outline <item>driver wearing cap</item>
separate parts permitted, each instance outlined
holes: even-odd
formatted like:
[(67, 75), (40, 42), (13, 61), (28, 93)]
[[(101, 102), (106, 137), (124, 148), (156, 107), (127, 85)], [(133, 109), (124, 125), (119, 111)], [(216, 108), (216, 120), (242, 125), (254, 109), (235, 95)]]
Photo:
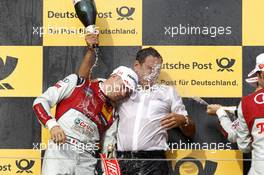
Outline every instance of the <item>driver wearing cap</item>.
[[(85, 79), (76, 74), (72, 74), (57, 83), (53, 86), (48, 88), (45, 92), (34, 101), (33, 108), (41, 124), (50, 130), (51, 138), (49, 142), (48, 148), (45, 153), (42, 169), (42, 175), (72, 174), (85, 175), (94, 175), (97, 162), (96, 158), (102, 140), (107, 129), (112, 125), (116, 118), (114, 114), (114, 105), (131, 94), (132, 91), (136, 89), (138, 80), (137, 74), (131, 69), (125, 66), (121, 66), (116, 68), (108, 79), (104, 81)], [(51, 108), (57, 104), (55, 118), (51, 115)]]
[(249, 78), (256, 76), (258, 80), (257, 84), (262, 88), (251, 94), (247, 96), (243, 97), (239, 105), (238, 110), (238, 119), (240, 126), (237, 131), (237, 141), (239, 149), (244, 152), (248, 152), (252, 151), (252, 163), (251, 168), (249, 174), (259, 175), (264, 174), (263, 170), (264, 164), (264, 91), (263, 87), (264, 83), (264, 52), (256, 57), (256, 66), (248, 75)]

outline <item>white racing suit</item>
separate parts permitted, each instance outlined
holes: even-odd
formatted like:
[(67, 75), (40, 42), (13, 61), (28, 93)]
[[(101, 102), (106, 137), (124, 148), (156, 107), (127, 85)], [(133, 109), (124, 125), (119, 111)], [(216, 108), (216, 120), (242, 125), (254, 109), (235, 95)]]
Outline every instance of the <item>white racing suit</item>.
[[(44, 175), (94, 175), (95, 171), (95, 167), (97, 163), (96, 154), (98, 152), (100, 145), (99, 143), (106, 131), (114, 121), (113, 108), (108, 98), (104, 95), (100, 89), (100, 81), (94, 81), (90, 82), (87, 80), (81, 79), (76, 74), (72, 74), (60, 81), (50, 88), (34, 101), (33, 108), (40, 122), (46, 127), (50, 129), (55, 126), (59, 125), (65, 133), (67, 138), (65, 144), (58, 146), (53, 141), (49, 141), (48, 149), (46, 150), (43, 162), (42, 173)], [(50, 109), (57, 104), (55, 118), (53, 118)]]
[(258, 175), (264, 175), (264, 89), (262, 89), (242, 98), (241, 102), (238, 108), (238, 117), (240, 125), (238, 129), (238, 136), (237, 141), (239, 149), (244, 152), (248, 152), (252, 151), (252, 164), (251, 169), (249, 174)]
[(236, 109), (235, 107), (231, 107), (234, 108), (230, 110), (230, 108), (228, 109), (228, 113), (225, 109), (225, 107), (220, 107), (216, 112), (219, 121), (222, 128), (221, 129), (222, 132), (225, 137), (232, 143), (236, 143), (237, 137), (237, 130), (239, 126), (239, 123), (236, 114)]
[[(224, 136), (232, 143), (237, 143), (238, 131), (240, 125), (239, 121), (237, 117), (237, 109), (229, 110), (228, 108), (229, 113), (225, 111), (225, 107), (221, 107), (221, 108), (216, 111), (218, 112), (216, 112), (222, 128), (221, 130)], [(248, 171), (248, 175), (253, 175), (253, 171), (252, 173), (253, 168), (251, 168), (249, 172)], [(253, 159), (251, 165), (252, 166), (253, 166)]]

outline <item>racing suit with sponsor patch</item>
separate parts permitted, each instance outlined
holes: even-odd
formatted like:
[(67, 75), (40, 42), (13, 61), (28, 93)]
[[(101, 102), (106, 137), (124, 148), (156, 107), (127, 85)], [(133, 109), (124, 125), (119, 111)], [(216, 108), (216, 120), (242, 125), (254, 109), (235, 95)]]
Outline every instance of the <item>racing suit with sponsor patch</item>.
[(238, 117), (240, 126), (237, 131), (237, 141), (239, 149), (244, 152), (248, 152), (252, 151), (252, 164), (251, 169), (249, 174), (260, 175), (264, 175), (263, 166), (264, 168), (264, 89), (262, 89), (242, 98), (241, 102), (238, 108)]
[(229, 110), (228, 112), (222, 107), (220, 107), (216, 112), (219, 121), (221, 126), (221, 131), (224, 136), (232, 143), (236, 143), (237, 141), (237, 130), (239, 126), (239, 122), (236, 113), (237, 109), (235, 107), (233, 111)]
[[(221, 125), (221, 131), (223, 135), (227, 138), (229, 142), (233, 143), (237, 143), (237, 131), (240, 126), (239, 121), (239, 120), (237, 117), (237, 109), (235, 109), (232, 111), (229, 110), (229, 113), (227, 112), (221, 107), (221, 108), (216, 111), (218, 112), (216, 112)], [(250, 168), (248, 175), (253, 175), (253, 168)], [(251, 161), (251, 167), (254, 165), (253, 161)]]
[[(48, 149), (46, 150), (43, 162), (42, 173), (44, 175), (72, 174), (77, 175), (93, 175), (94, 173), (97, 162), (95, 155), (99, 148), (99, 143), (106, 131), (111, 125), (114, 122), (113, 107), (110, 103), (110, 100), (104, 95), (100, 89), (100, 81), (90, 81), (79, 78), (76, 74), (72, 74), (60, 81), (50, 88), (34, 101), (33, 108), (40, 122), (46, 127), (50, 129), (53, 127), (58, 125), (62, 128), (66, 135), (66, 143), (61, 145), (56, 145), (53, 141), (49, 141)], [(50, 109), (57, 104), (55, 118), (53, 118)]]

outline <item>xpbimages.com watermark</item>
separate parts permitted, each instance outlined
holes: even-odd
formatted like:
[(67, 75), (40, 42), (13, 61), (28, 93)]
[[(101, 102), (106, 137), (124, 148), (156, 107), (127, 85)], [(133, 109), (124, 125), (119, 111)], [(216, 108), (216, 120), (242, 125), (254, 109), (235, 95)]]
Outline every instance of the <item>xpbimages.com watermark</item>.
[(174, 151), (181, 150), (191, 149), (192, 150), (210, 150), (212, 154), (213, 153), (216, 153), (217, 150), (232, 150), (231, 143), (210, 143), (204, 142), (200, 143), (190, 142), (182, 142), (180, 139), (180, 141), (176, 143), (177, 142), (172, 143), (172, 142), (168, 144), (169, 146), (169, 150), (167, 151), (171, 151), (173, 153)]
[[(178, 142), (169, 142), (168, 144), (169, 148), (167, 151), (174, 153), (174, 151), (183, 150), (208, 150), (212, 152), (210, 153), (215, 153), (219, 150), (232, 150), (232, 148), (231, 143), (209, 143), (205, 142), (201, 143), (189, 142), (182, 142), (181, 140)], [(82, 153), (86, 151), (98, 151), (100, 150), (99, 145), (99, 143), (76, 143), (78, 142), (72, 143), (67, 142), (64, 144), (57, 144), (55, 143), (51, 140), (49, 140), (47, 144), (45, 143), (33, 143), (32, 145), (34, 150), (45, 150), (48, 148), (67, 151), (67, 150), (76, 151)]]
[[(45, 35), (76, 35), (80, 37), (82, 37), (90, 33), (84, 28), (86, 27), (65, 27), (49, 26), (47, 27), (33, 27), (32, 30), (33, 35), (35, 35), (39, 37), (43, 37)], [(97, 27), (94, 28), (97, 30), (99, 30), (99, 28)]]
[(164, 26), (164, 35), (169, 36), (172, 38), (182, 36), (188, 36), (186, 35), (193, 36), (199, 36), (197, 35), (207, 36), (213, 38), (221, 36), (227, 36), (232, 34), (232, 27), (230, 26), (193, 26), (189, 24), (183, 25), (185, 24), (178, 24), (180, 25)]
[[(32, 30), (33, 35), (36, 36), (41, 37), (49, 35), (53, 36), (58, 35), (76, 35), (80, 37), (82, 37), (90, 33), (85, 27), (78, 27), (74, 26), (70, 27), (66, 26), (50, 26), (46, 27), (33, 27)], [(130, 29), (118, 28), (104, 28), (100, 29), (99, 27), (95, 27), (96, 33), (112, 35), (136, 35), (137, 33), (135, 28)]]
[[(150, 91), (154, 92), (152, 91), (168, 90), (168, 86), (163, 84), (158, 84), (160, 85), (146, 85), (142, 86), (138, 85), (135, 90), (136, 91), (138, 92), (143, 91)], [(115, 92), (115, 93), (122, 92), (126, 92), (128, 91), (127, 87), (126, 87), (122, 85), (113, 83), (115, 84), (111, 85), (105, 85), (105, 88), (104, 89), (106, 93), (107, 94)]]
[(48, 140), (48, 143), (32, 143), (33, 149), (38, 150), (46, 150), (47, 148), (51, 148), (57, 150), (71, 151), (75, 151), (80, 153), (89, 152), (95, 152), (99, 150), (100, 150), (99, 145), (99, 143), (85, 143), (77, 141), (71, 140), (73, 141), (66, 141), (66, 143), (64, 144), (57, 144), (52, 140)]

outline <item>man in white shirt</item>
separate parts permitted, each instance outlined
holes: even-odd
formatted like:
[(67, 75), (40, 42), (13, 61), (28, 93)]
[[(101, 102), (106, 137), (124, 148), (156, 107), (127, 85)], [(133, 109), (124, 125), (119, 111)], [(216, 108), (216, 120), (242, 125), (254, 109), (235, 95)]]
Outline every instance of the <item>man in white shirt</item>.
[[(167, 130), (172, 128), (179, 127), (185, 136), (192, 137), (195, 132), (195, 127), (186, 110), (179, 95), (173, 87), (157, 84), (157, 80), (159, 75), (162, 62), (162, 58), (156, 50), (152, 48), (141, 49), (137, 54), (134, 64), (134, 70), (137, 74), (139, 78), (139, 86), (137, 91), (131, 95), (131, 97), (123, 101), (123, 102), (117, 109), (119, 116), (119, 121), (111, 127), (112, 132), (107, 132), (107, 135), (112, 135), (112, 140), (107, 140), (108, 143), (115, 144), (115, 134), (117, 137), (117, 156), (121, 159), (132, 159), (119, 161), (122, 173), (122, 175), (165, 175), (169, 174), (169, 166), (165, 156), (165, 151), (169, 149), (167, 142)], [(139, 159), (165, 159), (163, 160), (149, 160), (145, 161)], [(82, 64), (81, 69), (85, 69), (85, 64)], [(89, 63), (89, 61), (84, 60), (84, 62)], [(115, 132), (117, 127), (117, 134)]]
[(162, 62), (162, 58), (156, 50), (152, 48), (145, 48), (138, 52), (134, 65), (134, 69), (139, 78), (139, 86), (138, 91), (120, 105), (118, 109), (119, 117), (117, 136), (117, 154), (119, 158), (128, 159), (132, 160), (128, 160), (120, 161), (121, 170), (124, 175), (134, 174), (155, 175), (167, 175), (169, 172), (168, 162), (155, 160), (151, 161), (136, 161), (132, 159), (166, 159), (165, 155), (165, 151), (169, 149), (167, 142), (167, 129), (175, 127), (180, 127), (184, 134), (188, 136), (193, 136), (194, 132), (194, 126), (189, 117), (181, 98), (174, 87), (157, 84), (157, 80), (160, 73), (160, 69)]

